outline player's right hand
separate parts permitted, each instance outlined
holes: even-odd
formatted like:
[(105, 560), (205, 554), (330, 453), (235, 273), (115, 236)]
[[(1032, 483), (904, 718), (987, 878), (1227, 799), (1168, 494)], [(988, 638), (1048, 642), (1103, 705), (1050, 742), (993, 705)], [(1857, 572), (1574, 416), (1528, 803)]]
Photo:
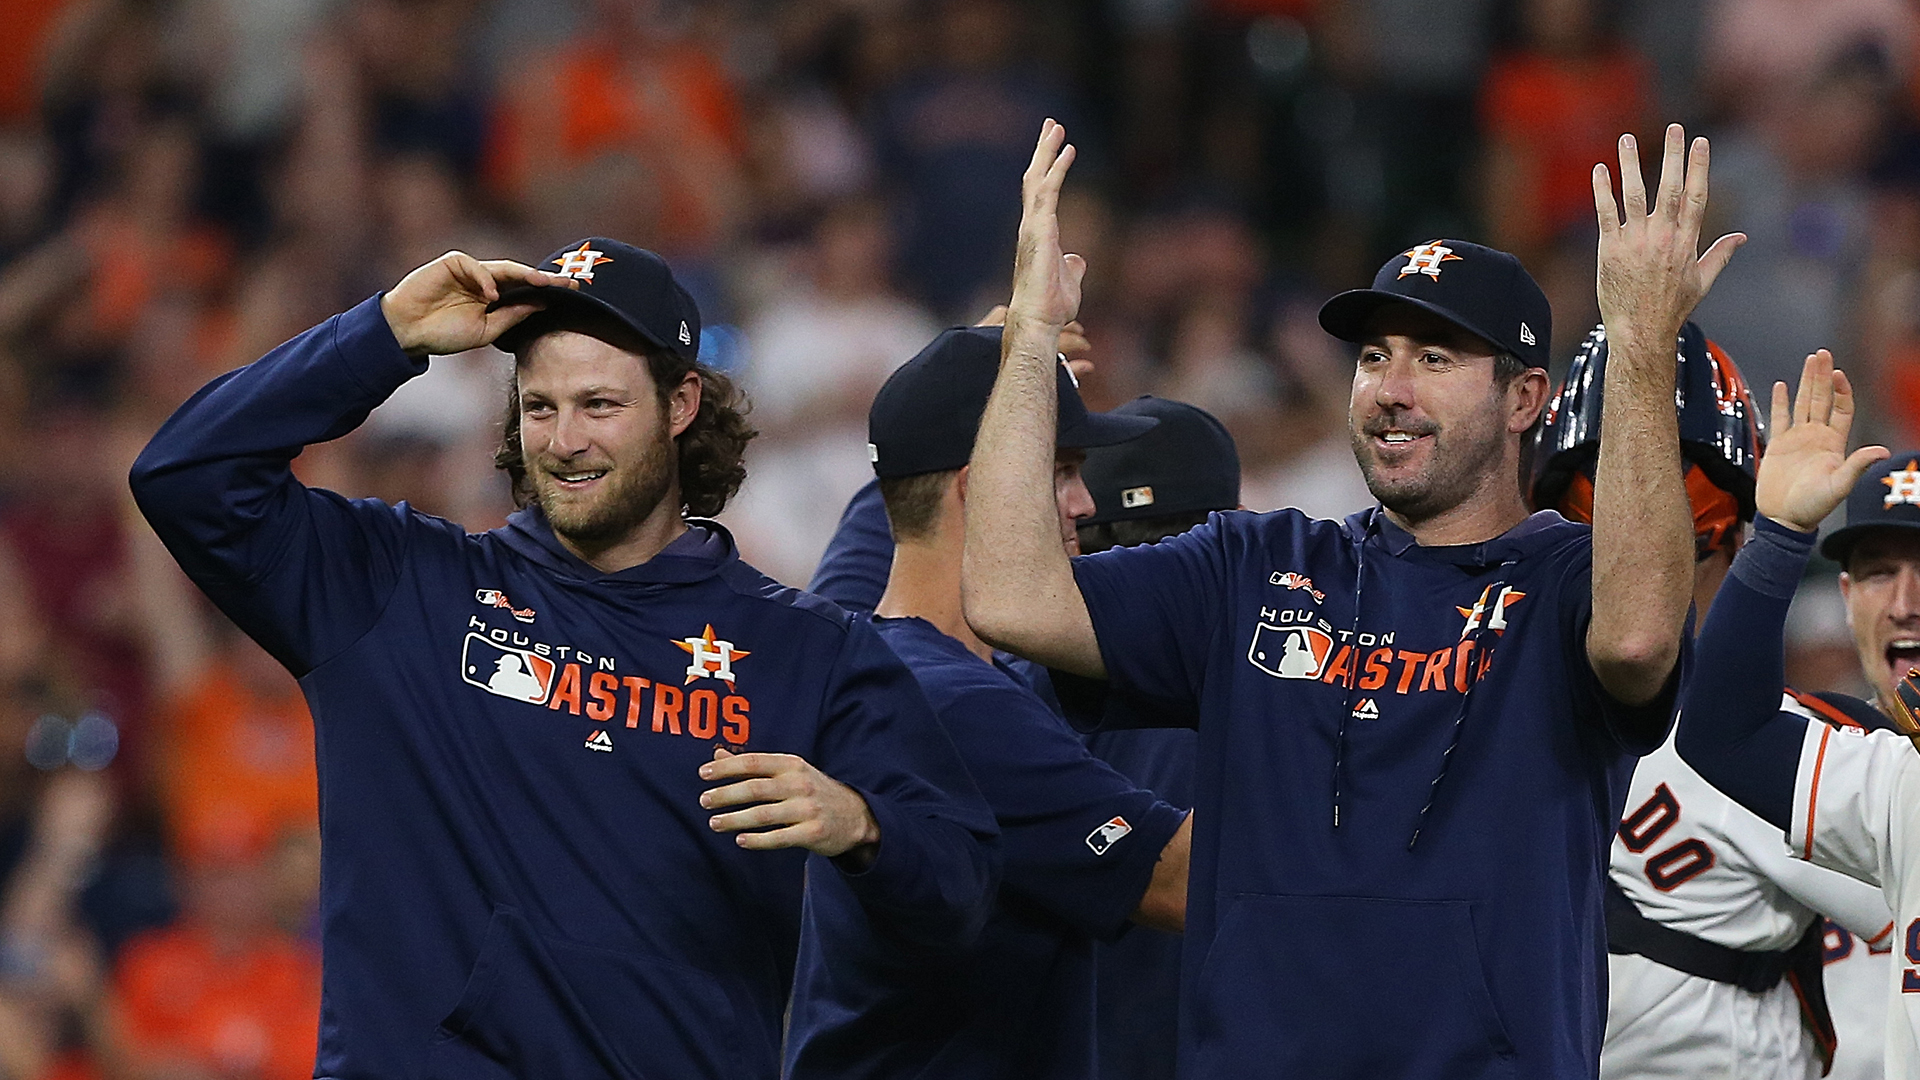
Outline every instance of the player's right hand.
[(1064, 128), (1050, 118), (1044, 124), (1032, 160), (1022, 179), (1022, 219), (1019, 227), (1012, 297), (1009, 305), (1008, 322), (1035, 322), (1059, 330), (1076, 318), (1081, 298), (1081, 283), (1087, 266), (1079, 254), (1062, 254), (1058, 216), (1059, 195), (1077, 150), (1065, 141)]
[(1785, 382), (1774, 382), (1772, 393), (1770, 439), (1757, 471), (1755, 498), (1757, 512), (1783, 525), (1801, 532), (1811, 532), (1839, 505), (1871, 465), (1891, 455), (1886, 446), (1865, 446), (1848, 455), (1845, 447), (1856, 407), (1847, 375), (1834, 367), (1831, 353), (1823, 349), (1806, 357), (1797, 393), (1790, 406)]
[(452, 251), (411, 272), (381, 298), (382, 312), (401, 347), (411, 354), (450, 355), (485, 345), (544, 305), (525, 303), (487, 310), (504, 289), (522, 285), (578, 287), (578, 282), (569, 277), (547, 273), (510, 260), (481, 261), (460, 251)]

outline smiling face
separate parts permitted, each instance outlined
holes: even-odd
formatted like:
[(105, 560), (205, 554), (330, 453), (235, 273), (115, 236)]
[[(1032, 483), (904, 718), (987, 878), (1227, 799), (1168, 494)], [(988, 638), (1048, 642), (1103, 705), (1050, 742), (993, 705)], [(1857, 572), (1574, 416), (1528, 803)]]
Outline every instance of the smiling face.
[(699, 406), (699, 378), (691, 373), (663, 399), (643, 356), (588, 335), (555, 330), (529, 344), (517, 366), (521, 447), (529, 487), (557, 536), (579, 551), (598, 552), (619, 545), (656, 514), (679, 511), (678, 456), (673, 439), (689, 425)]
[[(1405, 303), (1382, 306), (1368, 321), (1356, 365), (1348, 418), (1354, 453), (1371, 492), (1387, 509), (1412, 522), (1428, 520), (1461, 506), (1480, 492), (1491, 491), (1508, 498), (1517, 497), (1519, 435), (1531, 425), (1544, 397), (1544, 374), (1529, 372), (1502, 385), (1495, 375), (1495, 348), (1490, 343), (1424, 310)], [(1497, 491), (1496, 484), (1515, 488), (1512, 492)]]
[(1912, 666), (1920, 666), (1920, 530), (1891, 528), (1869, 532), (1856, 542), (1847, 558), (1847, 568), (1839, 580), (1846, 601), (1849, 622), (1864, 674), (1881, 702), (1891, 701), (1894, 686)]

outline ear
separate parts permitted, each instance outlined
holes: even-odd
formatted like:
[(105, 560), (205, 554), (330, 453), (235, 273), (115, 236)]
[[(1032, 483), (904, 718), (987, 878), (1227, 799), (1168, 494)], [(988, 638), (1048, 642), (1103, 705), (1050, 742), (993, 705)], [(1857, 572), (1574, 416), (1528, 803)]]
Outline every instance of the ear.
[(1844, 602), (1850, 606), (1850, 596), (1852, 585), (1852, 581), (1850, 576), (1846, 571), (1842, 571), (1838, 577), (1839, 588)]
[(668, 420), (671, 437), (677, 437), (686, 431), (697, 416), (702, 399), (703, 383), (697, 371), (689, 370), (671, 392), (667, 401)]
[(1532, 427), (1545, 407), (1550, 396), (1551, 385), (1546, 372), (1538, 368), (1530, 368), (1511, 382), (1508, 394), (1511, 412), (1508, 423), (1509, 431), (1513, 433), (1523, 433)]

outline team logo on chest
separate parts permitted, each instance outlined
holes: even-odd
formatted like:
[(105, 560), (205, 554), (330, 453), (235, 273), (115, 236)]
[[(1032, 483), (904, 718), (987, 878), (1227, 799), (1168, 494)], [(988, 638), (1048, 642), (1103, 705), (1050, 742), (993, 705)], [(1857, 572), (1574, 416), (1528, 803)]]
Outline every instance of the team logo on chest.
[(1460, 634), (1460, 640), (1465, 640), (1484, 624), (1486, 629), (1502, 636), (1507, 626), (1506, 608), (1527, 596), (1510, 586), (1500, 585), (1498, 595), (1494, 594), (1495, 585), (1488, 585), (1471, 608), (1455, 606), (1457, 611), (1467, 620)]
[(685, 672), (685, 683), (691, 683), (700, 678), (715, 678), (733, 688), (735, 676), (732, 667), (733, 661), (752, 655), (749, 651), (737, 649), (729, 640), (716, 638), (712, 625), (707, 623), (702, 636), (678, 639), (673, 644), (691, 655), (691, 660)]

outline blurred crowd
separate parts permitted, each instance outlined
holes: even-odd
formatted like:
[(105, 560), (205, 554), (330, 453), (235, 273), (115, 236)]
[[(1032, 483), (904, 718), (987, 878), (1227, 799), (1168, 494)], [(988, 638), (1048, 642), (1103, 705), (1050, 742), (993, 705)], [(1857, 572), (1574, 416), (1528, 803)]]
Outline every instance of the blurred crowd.
[[(1021, 173), (1043, 117), (1060, 118), (1083, 153), (1062, 211), (1065, 242), (1091, 264), (1083, 315), (1098, 365), (1082, 391), (1099, 408), (1149, 392), (1202, 405), (1226, 421), (1245, 460), (1245, 504), (1339, 517), (1370, 502), (1349, 451), (1344, 420), (1351, 359), (1313, 320), (1319, 303), (1412, 243), (1468, 236), (1518, 253), (1551, 295), (1562, 363), (1595, 320), (1590, 169), (1626, 130), (1650, 146), (1670, 118), (1714, 139), (1714, 224), (1752, 237), (1696, 316), (1763, 394), (1813, 347), (1831, 346), (1867, 394), (1866, 437), (1920, 448), (1920, 10), (1914, 0), (125, 0), (0, 0), (0, 597), (0, 1079), (231, 1080), (310, 1076), (320, 992), (312, 929), (318, 870), (312, 728), (294, 680), (207, 606), (132, 512), (123, 477), (138, 446), (197, 387), (452, 248), (532, 262), (571, 239), (609, 235), (663, 252), (706, 314), (703, 357), (739, 376), (754, 404), (749, 484), (724, 516), (748, 559), (785, 582), (804, 584), (847, 498), (868, 478), (864, 418), (873, 390), (944, 325), (973, 321), (1006, 297)], [(301, 458), (307, 483), (414, 505), (484, 530), (512, 509), (491, 461), (511, 361), (483, 350), (438, 360), (354, 434)], [(1831, 569), (1809, 580), (1793, 614), (1791, 678), (1804, 689), (1862, 689)]]

